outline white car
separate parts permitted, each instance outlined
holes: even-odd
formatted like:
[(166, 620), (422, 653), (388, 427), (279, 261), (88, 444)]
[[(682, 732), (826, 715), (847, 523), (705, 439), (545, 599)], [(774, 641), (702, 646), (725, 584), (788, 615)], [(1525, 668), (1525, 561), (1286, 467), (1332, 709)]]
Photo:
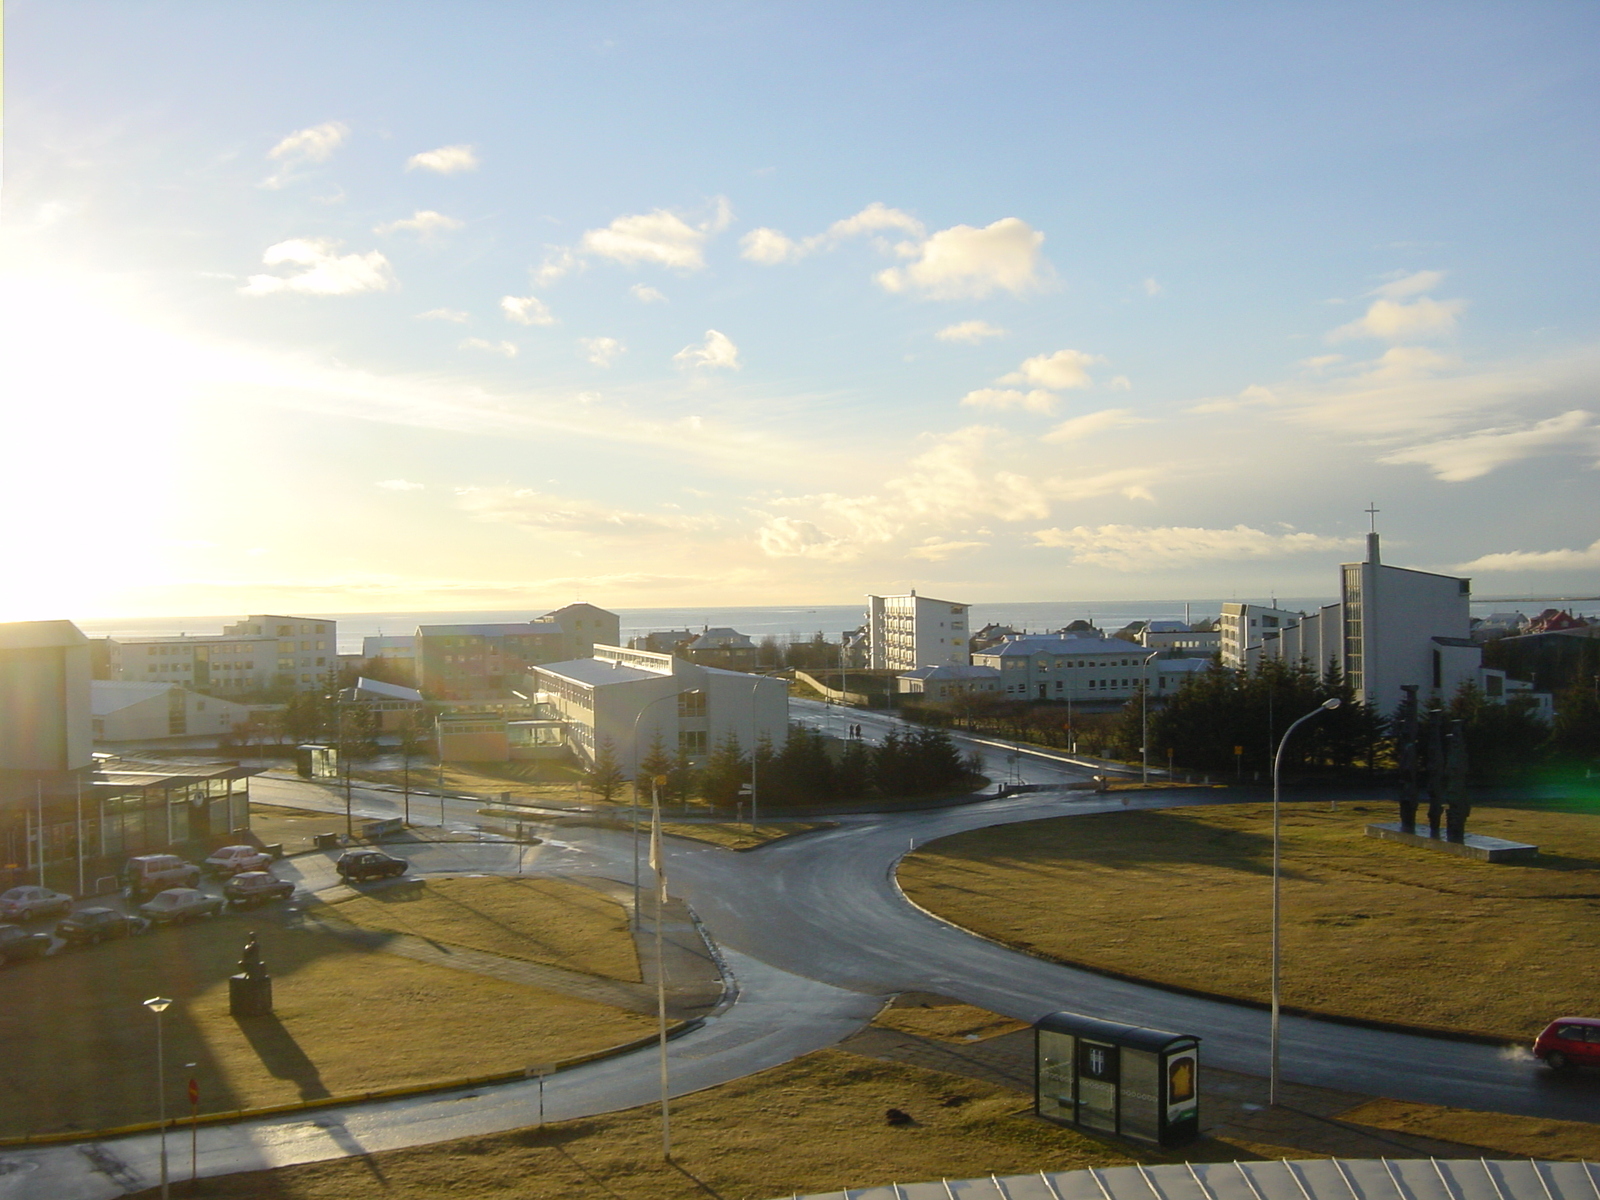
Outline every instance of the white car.
[(270, 856), (251, 845), (232, 845), (219, 848), (204, 860), (204, 867), (215, 874), (229, 876), (243, 872), (263, 869), (272, 861)]
[(35, 886), (19, 886), (0, 893), (0, 921), (28, 920), (37, 917), (70, 912), (73, 900), (70, 895)]
[(211, 896), (200, 890), (188, 888), (171, 888), (160, 892), (151, 900), (139, 906), (139, 913), (154, 925), (169, 925), (181, 923), (200, 917), (215, 917), (223, 910), (224, 902), (220, 897)]

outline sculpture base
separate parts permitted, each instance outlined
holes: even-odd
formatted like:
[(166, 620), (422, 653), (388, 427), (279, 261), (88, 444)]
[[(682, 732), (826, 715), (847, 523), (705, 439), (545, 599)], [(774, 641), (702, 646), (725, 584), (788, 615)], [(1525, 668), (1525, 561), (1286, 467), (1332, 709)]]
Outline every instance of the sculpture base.
[(271, 1015), (273, 1011), (272, 984), (270, 975), (264, 974), (255, 978), (241, 973), (230, 976), (230, 1014), (235, 1017), (251, 1017)]
[(1366, 836), (1434, 849), (1462, 857), (1492, 862), (1521, 861), (1536, 858), (1538, 854), (1537, 846), (1466, 832), (1463, 842), (1448, 841), (1442, 837), (1434, 839), (1425, 833), (1404, 833), (1397, 822), (1370, 824), (1366, 826)]

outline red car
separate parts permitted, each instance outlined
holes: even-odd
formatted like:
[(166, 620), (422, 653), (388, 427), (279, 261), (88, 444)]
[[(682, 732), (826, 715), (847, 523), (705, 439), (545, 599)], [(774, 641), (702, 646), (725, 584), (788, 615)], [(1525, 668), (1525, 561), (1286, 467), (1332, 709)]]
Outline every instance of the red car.
[(1600, 1066), (1600, 1018), (1564, 1017), (1553, 1021), (1535, 1040), (1532, 1053), (1554, 1071), (1577, 1065)]

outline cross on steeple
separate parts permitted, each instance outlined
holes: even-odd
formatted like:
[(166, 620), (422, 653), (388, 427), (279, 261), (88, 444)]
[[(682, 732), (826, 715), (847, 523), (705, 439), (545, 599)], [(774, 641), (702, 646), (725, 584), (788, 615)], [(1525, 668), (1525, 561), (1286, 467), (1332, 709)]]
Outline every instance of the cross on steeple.
[(1369, 509), (1363, 510), (1369, 514), (1370, 526), (1370, 532), (1376, 532), (1376, 515), (1382, 510), (1376, 509), (1374, 501), (1369, 501)]

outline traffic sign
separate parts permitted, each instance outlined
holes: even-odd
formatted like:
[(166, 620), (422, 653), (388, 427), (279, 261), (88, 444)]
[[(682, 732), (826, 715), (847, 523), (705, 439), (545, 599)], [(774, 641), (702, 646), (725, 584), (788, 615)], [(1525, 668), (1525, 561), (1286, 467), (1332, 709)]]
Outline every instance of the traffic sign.
[(196, 1079), (190, 1078), (187, 1085), (188, 1097), (191, 1106), (197, 1105), (199, 1100), (199, 1087)]

